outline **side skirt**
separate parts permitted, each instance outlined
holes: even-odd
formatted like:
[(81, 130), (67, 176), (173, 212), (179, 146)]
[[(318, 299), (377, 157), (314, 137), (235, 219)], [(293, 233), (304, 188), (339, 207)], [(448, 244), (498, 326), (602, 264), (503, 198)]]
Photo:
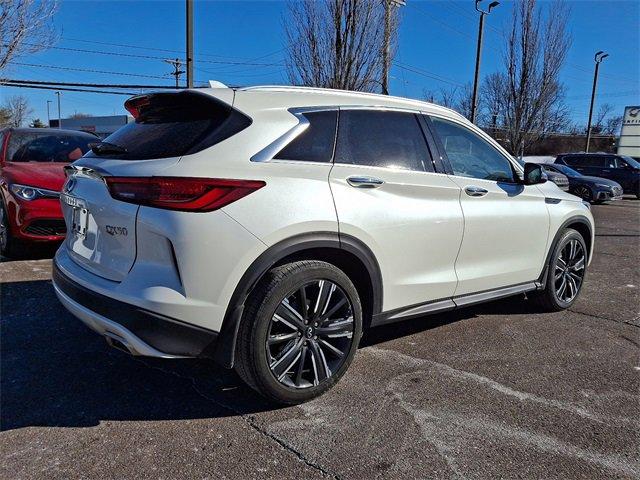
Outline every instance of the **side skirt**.
[(371, 326), (378, 326), (421, 316), (453, 310), (455, 309), (499, 299), (543, 288), (542, 284), (536, 281), (505, 287), (444, 299), (427, 302), (377, 314), (373, 316)]

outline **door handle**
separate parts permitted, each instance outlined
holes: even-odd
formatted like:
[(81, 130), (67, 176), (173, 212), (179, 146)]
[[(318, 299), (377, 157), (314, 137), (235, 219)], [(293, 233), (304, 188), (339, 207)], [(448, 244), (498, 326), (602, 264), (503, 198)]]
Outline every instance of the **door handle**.
[(610, 173), (611, 170), (609, 169), (603, 169), (602, 172), (609, 173)]
[(378, 178), (373, 177), (361, 176), (352, 176), (347, 178), (347, 183), (353, 187), (360, 188), (377, 188), (384, 184), (384, 181)]
[(466, 194), (472, 197), (481, 197), (487, 194), (488, 190), (485, 189), (480, 187), (474, 186), (466, 186), (464, 190)]

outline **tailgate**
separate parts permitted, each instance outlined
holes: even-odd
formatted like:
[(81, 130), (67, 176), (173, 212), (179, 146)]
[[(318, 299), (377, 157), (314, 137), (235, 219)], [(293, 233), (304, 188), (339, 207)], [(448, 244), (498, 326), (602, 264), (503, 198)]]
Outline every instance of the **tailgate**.
[(98, 175), (75, 172), (69, 178), (61, 195), (61, 203), (67, 229), (65, 243), (71, 257), (77, 263), (92, 273), (113, 281), (121, 281), (129, 271), (136, 257), (136, 218), (139, 206), (114, 200), (111, 196), (102, 178)]

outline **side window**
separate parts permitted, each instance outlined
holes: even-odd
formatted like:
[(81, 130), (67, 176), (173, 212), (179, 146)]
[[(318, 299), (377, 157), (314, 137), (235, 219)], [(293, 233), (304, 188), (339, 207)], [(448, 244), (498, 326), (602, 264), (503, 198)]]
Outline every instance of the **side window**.
[(615, 168), (618, 168), (625, 169), (629, 167), (629, 165), (624, 159), (619, 157), (615, 157)]
[(340, 115), (335, 160), (338, 163), (403, 169), (417, 171), (433, 171), (431, 159), (425, 138), (416, 115), (402, 112), (375, 110), (341, 110)]
[(337, 110), (332, 111), (328, 111), (308, 112), (303, 114), (309, 123), (308, 127), (274, 157), (275, 159), (320, 162), (331, 162), (336, 134)]
[(562, 158), (565, 164), (573, 167), (576, 166), (582, 166), (582, 162), (580, 161), (579, 157), (571, 156), (566, 156)]
[(444, 148), (455, 175), (488, 180), (514, 182), (514, 174), (512, 166), (507, 158), (482, 138), (467, 128), (452, 122), (434, 117), (432, 117), (432, 122)]
[(599, 156), (586, 156), (582, 158), (581, 165), (588, 167), (604, 168), (609, 162), (605, 162), (605, 157)]

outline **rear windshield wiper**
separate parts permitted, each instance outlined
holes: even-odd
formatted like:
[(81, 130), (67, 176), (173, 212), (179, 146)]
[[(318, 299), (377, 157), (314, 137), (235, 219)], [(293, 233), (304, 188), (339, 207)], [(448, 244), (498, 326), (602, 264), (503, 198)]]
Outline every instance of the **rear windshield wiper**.
[(127, 153), (127, 149), (119, 145), (107, 142), (96, 143), (90, 144), (91, 149), (93, 153), (97, 155), (116, 154), (120, 154)]

